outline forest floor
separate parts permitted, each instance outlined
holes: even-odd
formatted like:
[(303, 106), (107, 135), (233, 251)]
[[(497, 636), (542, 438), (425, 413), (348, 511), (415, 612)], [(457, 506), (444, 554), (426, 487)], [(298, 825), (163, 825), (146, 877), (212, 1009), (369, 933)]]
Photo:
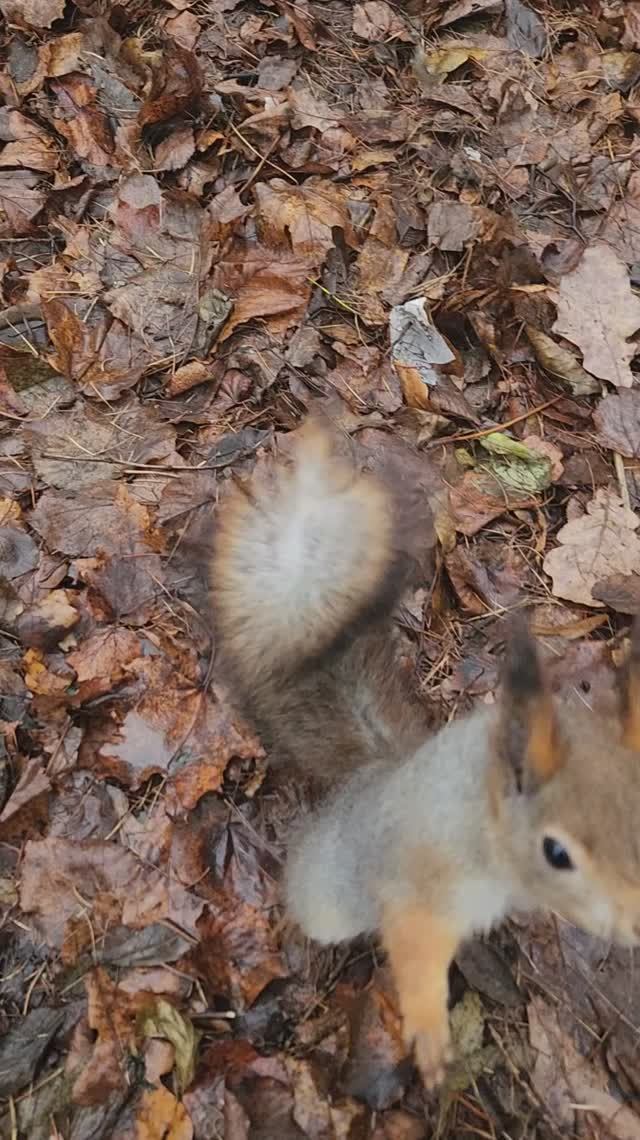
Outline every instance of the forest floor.
[(0, 76), (0, 679), (0, 1135), (15, 1140), (387, 1140), (584, 1137), (640, 1139), (640, 995), (631, 951), (612, 950), (553, 918), (516, 919), (462, 950), (450, 978), (456, 1061), (440, 1094), (426, 1096), (405, 1053), (384, 959), (370, 943), (319, 952), (283, 924), (278, 885), (288, 823), (300, 812), (301, 790), (271, 774), (261, 741), (237, 716), (215, 664), (205, 574), (219, 494), (231, 475), (262, 474), (309, 408), (322, 407), (375, 465), (422, 494), (436, 525), (425, 535), (421, 584), (404, 599), (398, 617), (426, 699), (438, 724), (495, 695), (504, 640), (504, 616), (527, 601), (555, 681), (594, 706), (611, 698), (632, 615), (640, 611), (640, 373), (634, 370), (640, 315), (640, 6), (635, 0), (55, 0), (1, 0), (3, 61)]

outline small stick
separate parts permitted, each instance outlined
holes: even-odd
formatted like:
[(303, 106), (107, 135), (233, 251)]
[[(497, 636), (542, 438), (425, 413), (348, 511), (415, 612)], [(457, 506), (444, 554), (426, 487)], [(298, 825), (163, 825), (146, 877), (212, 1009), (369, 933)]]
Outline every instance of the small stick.
[(443, 436), (430, 442), (429, 448), (439, 444), (477, 439), (496, 432), (502, 431), (525, 419), (540, 413), (547, 408), (563, 399), (563, 396), (558, 395), (538, 406), (516, 416), (503, 423), (487, 428), (470, 433), (466, 433), (450, 436)]

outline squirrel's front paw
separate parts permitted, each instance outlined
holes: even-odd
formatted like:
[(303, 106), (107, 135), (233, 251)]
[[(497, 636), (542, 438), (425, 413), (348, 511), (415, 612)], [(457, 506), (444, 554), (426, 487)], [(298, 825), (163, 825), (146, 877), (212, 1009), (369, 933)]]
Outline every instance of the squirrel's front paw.
[(415, 1034), (414, 1041), (415, 1060), (422, 1077), (426, 1090), (433, 1090), (441, 1084), (445, 1075), (446, 1067), (453, 1058), (448, 1020), (446, 1016), (441, 1022)]

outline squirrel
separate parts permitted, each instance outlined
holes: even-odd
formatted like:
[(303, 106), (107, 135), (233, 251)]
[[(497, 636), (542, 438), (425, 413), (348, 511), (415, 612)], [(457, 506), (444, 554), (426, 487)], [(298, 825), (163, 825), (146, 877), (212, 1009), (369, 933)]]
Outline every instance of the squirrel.
[(462, 941), (497, 924), (512, 910), (550, 909), (591, 933), (630, 947), (640, 941), (640, 625), (633, 625), (629, 662), (618, 671), (619, 712), (607, 718), (554, 696), (526, 618), (514, 619), (508, 629), (500, 695), (494, 705), (480, 707), (433, 734), (397, 660), (392, 611), (406, 582), (406, 560), (398, 546), (397, 504), (390, 488), (336, 454), (330, 428), (312, 417), (299, 429), (292, 462), (279, 465), (273, 485), (235, 486), (222, 506), (210, 570), (220, 651), (235, 696), (278, 755), (293, 757), (303, 769), (326, 776), (326, 794), (290, 844), (284, 883), (287, 911), (307, 936), (325, 945), (379, 932), (394, 978), (406, 1040), (428, 1089), (440, 1083), (451, 1055), (448, 1013), (448, 969)]

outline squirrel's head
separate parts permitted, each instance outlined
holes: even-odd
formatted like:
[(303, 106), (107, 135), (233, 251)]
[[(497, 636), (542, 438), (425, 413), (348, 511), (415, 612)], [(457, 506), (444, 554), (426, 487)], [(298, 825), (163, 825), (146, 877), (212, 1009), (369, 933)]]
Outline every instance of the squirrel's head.
[(584, 706), (577, 707), (553, 699), (539, 654), (525, 621), (516, 621), (509, 636), (495, 738), (495, 806), (501, 844), (506, 844), (519, 881), (534, 903), (549, 908), (593, 934), (626, 945), (640, 944), (640, 620), (633, 627), (629, 660), (617, 673), (618, 716), (604, 717)]

